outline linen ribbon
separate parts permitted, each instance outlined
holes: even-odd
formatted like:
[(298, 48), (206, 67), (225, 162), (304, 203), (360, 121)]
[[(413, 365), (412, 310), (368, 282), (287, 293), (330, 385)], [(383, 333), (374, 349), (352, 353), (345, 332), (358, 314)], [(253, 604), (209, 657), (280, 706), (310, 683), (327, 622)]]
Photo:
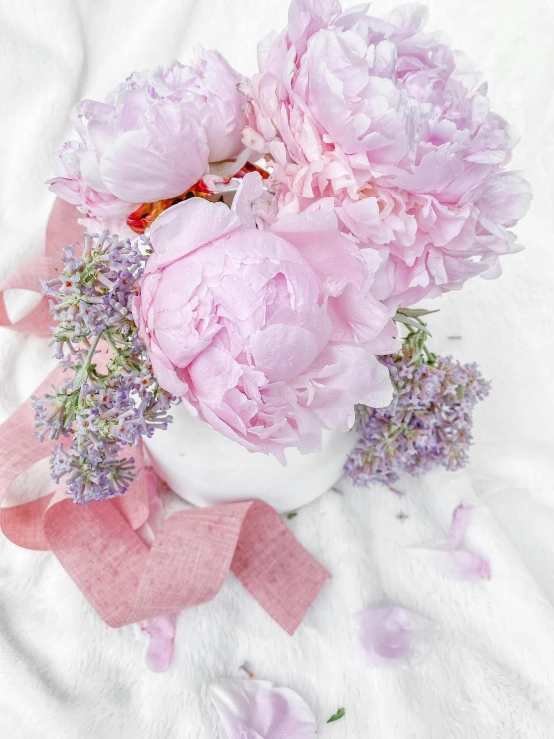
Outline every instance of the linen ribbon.
[[(122, 497), (76, 506), (60, 485), (54, 493), (24, 503), (0, 508), (0, 528), (11, 541), (28, 549), (51, 550), (103, 620), (113, 628), (174, 612), (214, 599), (230, 570), (272, 618), (292, 635), (330, 574), (296, 540), (275, 510), (261, 500), (233, 503), (178, 512), (167, 518), (150, 548), (137, 532), (148, 519), (149, 508), (145, 477), (142, 473)], [(45, 299), (20, 321), (10, 322), (4, 302), (4, 291), (11, 289), (38, 290), (38, 277), (51, 278), (60, 262), (56, 247), (78, 240), (77, 211), (72, 205), (56, 200), (47, 228), (45, 256), (27, 263), (0, 286), (0, 325), (28, 333), (47, 335), (50, 319)], [(0, 428), (0, 501), (19, 477), (36, 463), (51, 454), (52, 441), (40, 442), (33, 432), (34, 413), (28, 399)], [(42, 396), (50, 384), (59, 383), (63, 371), (56, 369), (33, 393)], [(143, 450), (139, 447), (132, 451), (138, 468), (144, 465)]]

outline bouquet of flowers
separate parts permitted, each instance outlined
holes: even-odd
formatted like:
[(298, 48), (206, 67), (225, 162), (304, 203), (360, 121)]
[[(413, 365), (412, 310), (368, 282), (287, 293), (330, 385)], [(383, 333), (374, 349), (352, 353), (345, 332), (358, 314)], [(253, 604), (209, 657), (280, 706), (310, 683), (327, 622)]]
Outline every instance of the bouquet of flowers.
[(338, 0), (292, 0), (286, 29), (259, 43), (259, 71), (250, 79), (236, 72), (218, 52), (201, 50), (193, 64), (176, 61), (151, 71), (134, 72), (101, 101), (82, 100), (70, 114), (78, 138), (65, 143), (56, 156), (50, 190), (79, 210), (83, 241), (65, 247), (59, 273), (41, 284), (51, 306), (53, 340), (64, 379), (44, 396), (34, 396), (35, 424), (40, 438), (52, 441), (51, 472), (75, 503), (90, 504), (121, 497), (144, 473), (134, 451), (155, 434), (161, 445), (176, 413), (184, 413), (257, 456), (270, 455), (284, 465), (291, 447), (303, 455), (318, 454), (328, 433), (351, 436), (339, 455), (340, 467), (355, 484), (393, 483), (401, 473), (418, 475), (437, 465), (454, 470), (466, 464), (474, 405), (490, 391), (476, 366), (433, 354), (428, 345), (427, 311), (416, 304), (463, 287), (467, 279), (499, 277), (501, 257), (519, 250), (512, 228), (525, 213), (531, 200), (529, 183), (508, 167), (517, 138), (509, 124), (490, 109), (486, 84), (465, 55), (453, 51), (441, 35), (425, 31), (426, 9), (416, 5), (401, 6), (384, 19), (371, 16), (364, 5), (343, 12)]
[[(416, 475), (439, 463), (452, 470), (464, 464), (471, 437), (471, 408), (489, 389), (476, 368), (433, 355), (425, 348), (425, 311), (411, 307), (419, 301), (462, 287), (468, 278), (499, 276), (500, 256), (518, 250), (511, 228), (527, 210), (531, 190), (519, 173), (506, 169), (516, 137), (510, 126), (490, 109), (485, 86), (469, 60), (423, 29), (426, 12), (418, 6), (401, 6), (385, 20), (369, 16), (365, 8), (342, 12), (338, 2), (293, 1), (286, 30), (259, 45), (259, 72), (248, 80), (235, 71), (218, 52), (202, 50), (194, 64), (173, 63), (155, 70), (133, 73), (101, 102), (84, 100), (71, 112), (78, 139), (63, 144), (49, 189), (78, 208), (88, 233), (83, 244), (66, 248), (61, 276), (43, 284), (52, 301), (58, 359), (71, 375), (62, 388), (35, 402), (40, 433), (73, 438), (68, 451), (56, 445), (51, 468), (56, 481), (67, 475), (68, 492), (79, 503), (124, 493), (132, 474), (132, 461), (122, 451), (170, 422), (169, 406), (179, 400), (206, 424), (254, 452), (271, 453), (284, 462), (287, 446), (306, 454), (320, 449), (322, 429), (346, 432), (358, 418), (360, 440), (345, 469), (356, 484), (394, 480), (400, 470)], [(111, 357), (101, 373), (96, 358), (106, 343)], [(404, 341), (398, 338), (398, 324), (409, 327)]]

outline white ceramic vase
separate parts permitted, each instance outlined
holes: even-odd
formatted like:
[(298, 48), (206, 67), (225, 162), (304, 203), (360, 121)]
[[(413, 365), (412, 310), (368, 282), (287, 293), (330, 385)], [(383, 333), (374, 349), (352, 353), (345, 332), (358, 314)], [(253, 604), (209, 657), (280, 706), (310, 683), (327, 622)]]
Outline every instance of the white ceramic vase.
[(237, 443), (225, 437), (191, 415), (182, 404), (171, 410), (174, 420), (165, 431), (160, 431), (145, 442), (154, 469), (176, 494), (192, 504), (204, 506), (255, 499), (263, 500), (280, 512), (291, 511), (310, 502), (325, 492), (341, 477), (344, 463), (356, 440), (355, 432), (344, 433), (324, 430), (322, 448), (319, 452), (302, 455), (294, 448), (286, 451), (287, 465), (283, 467), (273, 456), (250, 452)]

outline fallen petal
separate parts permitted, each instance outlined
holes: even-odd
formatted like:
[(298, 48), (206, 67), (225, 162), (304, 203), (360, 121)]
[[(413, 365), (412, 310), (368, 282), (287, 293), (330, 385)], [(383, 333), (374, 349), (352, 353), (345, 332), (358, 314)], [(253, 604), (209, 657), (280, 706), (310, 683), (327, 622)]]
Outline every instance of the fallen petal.
[(458, 548), (462, 545), (465, 534), (471, 519), (473, 508), (473, 504), (466, 502), (461, 502), (456, 508), (453, 513), (452, 518), (450, 535), (448, 539), (448, 543), (452, 549)]
[(453, 510), (450, 534), (446, 539), (430, 544), (425, 547), (413, 548), (419, 557), (436, 569), (440, 573), (457, 580), (490, 579), (491, 573), (489, 562), (481, 555), (475, 552), (462, 548), (465, 534), (469, 525), (474, 505), (468, 502), (463, 502)]
[(428, 548), (413, 549), (419, 557), (442, 574), (457, 580), (490, 579), (491, 574), (489, 562), (483, 557), (477, 553), (461, 549), (447, 550)]
[(356, 618), (361, 643), (365, 650), (370, 666), (378, 666), (402, 664), (416, 664), (424, 658), (434, 642), (438, 628), (436, 624), (421, 614), (396, 606), (367, 609), (357, 614)]
[(274, 688), (271, 682), (256, 680), (229, 680), (223, 679), (208, 685), (208, 692), (217, 712), (228, 739), (293, 739), (311, 739), (316, 736), (316, 724), (314, 716), (305, 701), (293, 691), (287, 688)]
[(139, 624), (142, 631), (146, 632), (150, 636), (150, 640), (146, 656), (146, 662), (149, 668), (155, 672), (163, 672), (170, 668), (173, 657), (177, 615), (160, 615), (152, 618)]

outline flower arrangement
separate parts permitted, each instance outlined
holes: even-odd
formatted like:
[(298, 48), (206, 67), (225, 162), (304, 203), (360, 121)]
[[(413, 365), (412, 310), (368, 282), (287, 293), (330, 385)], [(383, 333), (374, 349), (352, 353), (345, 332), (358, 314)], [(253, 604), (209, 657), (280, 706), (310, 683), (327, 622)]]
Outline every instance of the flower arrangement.
[[(142, 622), (144, 630), (163, 639), (160, 662), (169, 663), (176, 611), (213, 598), (230, 568), (282, 626), (292, 633), (329, 574), (299, 546), (273, 509), (251, 500), (171, 519), (156, 542), (159, 507), (155, 490), (140, 498), (139, 483), (150, 481), (141, 442), (170, 429), (173, 418), (181, 411), (257, 456), (270, 455), (286, 465), (288, 450), (317, 455), (328, 433), (345, 436), (355, 428), (349, 455), (340, 450), (340, 468), (356, 485), (391, 484), (402, 474), (419, 475), (438, 465), (454, 471), (467, 463), (474, 407), (490, 390), (476, 366), (436, 355), (428, 348), (427, 311), (415, 304), (462, 287), (469, 278), (498, 278), (501, 257), (519, 250), (512, 228), (527, 211), (531, 197), (529, 183), (508, 167), (517, 136), (506, 121), (490, 110), (486, 84), (464, 54), (453, 51), (440, 35), (425, 31), (426, 9), (416, 5), (400, 6), (385, 19), (372, 17), (362, 5), (343, 12), (338, 0), (292, 0), (286, 29), (259, 44), (259, 71), (249, 79), (237, 73), (217, 51), (201, 51), (193, 64), (172, 63), (152, 71), (134, 72), (102, 101), (83, 100), (70, 114), (78, 139), (66, 142), (56, 156), (50, 190), (79, 211), (83, 242), (65, 246), (57, 275), (41, 282), (55, 323), (52, 342), (64, 377), (50, 392), (33, 396), (36, 435), (48, 445), (52, 476), (79, 507), (57, 503), (56, 517), (47, 509), (40, 539), (22, 538), (26, 547), (40, 548), (46, 540), (109, 625)], [(386, 608), (362, 617), (363, 642), (372, 656), (403, 658), (431, 629), (410, 611)], [(422, 550), (439, 567), (462, 579), (491, 576), (487, 560), (462, 545), (472, 506), (461, 504), (454, 513), (450, 537)], [(316, 729), (302, 702), (293, 702), (310, 737)], [(254, 687), (271, 706), (279, 692), (262, 682)], [(113, 609), (107, 587), (112, 578), (125, 597)], [(260, 542), (269, 530), (274, 558), (260, 558)], [(90, 568), (80, 568), (79, 551), (96, 547)], [(234, 731), (237, 718), (228, 714), (227, 701), (218, 708)], [(25, 466), (20, 458), (4, 479)], [(392, 646), (390, 635), (406, 631)], [(281, 586), (285, 575), (296, 587)], [(265, 721), (255, 715), (251, 728)]]
[[(346, 432), (357, 418), (360, 440), (345, 467), (356, 484), (395, 480), (399, 472), (419, 474), (438, 463), (452, 470), (466, 463), (473, 405), (489, 391), (476, 368), (424, 353), (424, 328), (412, 304), (460, 287), (472, 276), (497, 277), (500, 256), (518, 250), (511, 228), (524, 213), (530, 200), (529, 187), (520, 174), (506, 169), (516, 137), (510, 126), (490, 109), (485, 87), (470, 61), (448, 47), (440, 36), (423, 31), (427, 12), (420, 6), (401, 6), (385, 20), (368, 15), (365, 8), (343, 12), (335, 0), (318, 3), (293, 0), (286, 29), (259, 50), (260, 70), (250, 80), (235, 72), (217, 51), (201, 51), (195, 64), (174, 63), (151, 71), (133, 73), (101, 102), (82, 100), (71, 115), (79, 140), (67, 142), (57, 155), (50, 190), (78, 207), (88, 230), (82, 255), (67, 247), (63, 274), (43, 286), (53, 303), (57, 357), (73, 375), (59, 392), (35, 403), (40, 434), (74, 436), (69, 452), (57, 445), (51, 461), (55, 479), (67, 475), (69, 493), (81, 503), (126, 491), (133, 463), (122, 451), (169, 422), (168, 405), (180, 399), (190, 413), (251, 451), (271, 453), (285, 463), (284, 449), (294, 447), (307, 454), (320, 448), (322, 428)], [(104, 374), (95, 362), (100, 340), (110, 345)], [(398, 337), (397, 324), (410, 327), (403, 343)]]

